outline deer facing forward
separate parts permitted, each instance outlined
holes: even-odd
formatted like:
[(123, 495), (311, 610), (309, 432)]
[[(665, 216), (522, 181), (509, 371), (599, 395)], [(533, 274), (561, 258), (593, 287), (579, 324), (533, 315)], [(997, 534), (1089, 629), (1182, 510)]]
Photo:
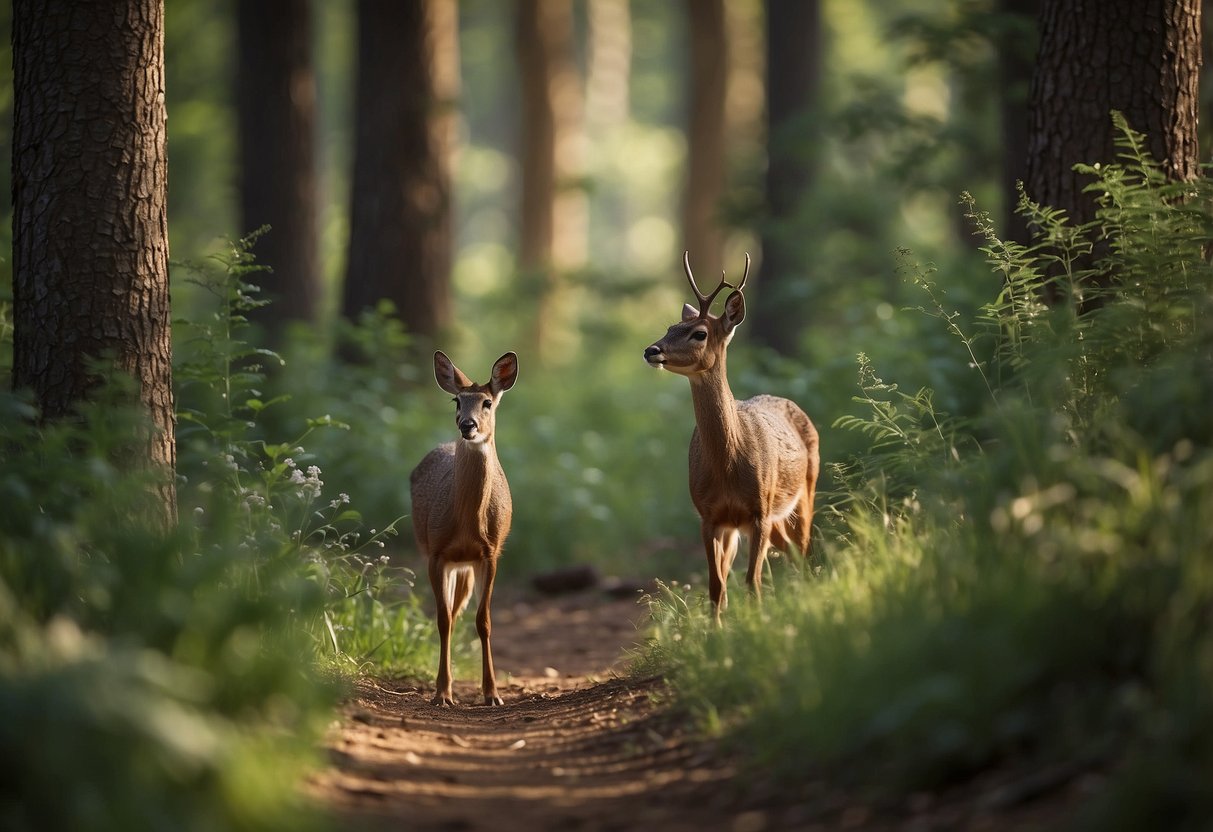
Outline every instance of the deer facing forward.
[(485, 705), (504, 704), (497, 691), (491, 649), (490, 603), (498, 559), (511, 526), (512, 502), (508, 484), (497, 455), (494, 441), (496, 409), (505, 391), (513, 386), (518, 373), (517, 355), (509, 351), (494, 363), (488, 384), (476, 385), (439, 350), (434, 357), (435, 377), (440, 388), (454, 396), (456, 424), (461, 438), (430, 450), (410, 475), (414, 534), (419, 548), (427, 558), (429, 579), (435, 597), (437, 623), (440, 639), (440, 656), (434, 705), (453, 706), (450, 648), (451, 630), (456, 617), (466, 606), (475, 584), (480, 584), (480, 600), (475, 621), (482, 648), (482, 689)]
[[(643, 351), (648, 364), (689, 378), (696, 424), (689, 447), (690, 493), (701, 520), (701, 533), (709, 570), (709, 593), (717, 623), (727, 603), (727, 580), (742, 532), (748, 537), (749, 557), (746, 580), (754, 595), (760, 597), (763, 566), (770, 547), (785, 551), (795, 546), (804, 556), (809, 554), (814, 497), (819, 467), (818, 433), (807, 415), (793, 401), (764, 394), (739, 402), (734, 399), (726, 377), (726, 350), (745, 314), (744, 288), (751, 263), (747, 253), (743, 277), (736, 287), (722, 280), (710, 295), (703, 295), (694, 281), (688, 254), (684, 254), (684, 271), (700, 306), (684, 305), (681, 321), (670, 326), (664, 337)], [(710, 314), (711, 301), (725, 288), (730, 288), (721, 317)]]

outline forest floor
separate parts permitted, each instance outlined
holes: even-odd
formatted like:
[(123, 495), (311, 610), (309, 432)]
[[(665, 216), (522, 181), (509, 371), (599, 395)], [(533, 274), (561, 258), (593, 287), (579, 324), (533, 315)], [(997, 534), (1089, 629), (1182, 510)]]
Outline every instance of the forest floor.
[(944, 794), (918, 795), (896, 804), (868, 802), (830, 780), (827, 771), (790, 790), (762, 778), (738, 777), (736, 756), (694, 731), (691, 722), (672, 706), (661, 679), (628, 676), (626, 651), (643, 640), (647, 609), (632, 599), (615, 599), (597, 590), (556, 597), (499, 595), (494, 604), (494, 653), (503, 707), (480, 705), (478, 679), (456, 679), (456, 708), (432, 706), (433, 681), (360, 679), (326, 740), (330, 766), (310, 777), (306, 790), (333, 814), (337, 828), (355, 830), (402, 829), (452, 832), (534, 830), (724, 830), (731, 832), (826, 829), (973, 830), (1036, 829), (1061, 826), (1102, 778), (1086, 772), (995, 770)]

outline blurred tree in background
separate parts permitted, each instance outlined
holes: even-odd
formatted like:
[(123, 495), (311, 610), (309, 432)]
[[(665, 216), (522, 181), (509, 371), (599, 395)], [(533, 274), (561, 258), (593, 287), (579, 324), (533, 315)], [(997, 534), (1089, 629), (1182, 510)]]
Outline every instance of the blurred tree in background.
[(258, 241), (257, 255), (260, 263), (268, 268), (258, 276), (265, 298), (273, 301), (253, 314), (277, 342), (287, 321), (317, 322), (321, 306), (316, 213), (319, 195), (316, 178), (315, 141), (317, 123), (311, 10), (309, 0), (237, 0), (237, 69), (235, 79), (240, 155), (240, 228), (249, 231), (268, 224), (272, 230)]
[(805, 194), (809, 191), (821, 133), (818, 104), (823, 49), (820, 4), (815, 0), (766, 0), (766, 136), (765, 209), (763, 218), (761, 277), (755, 284), (754, 322), (755, 338), (785, 356), (796, 355), (806, 305), (803, 301), (811, 295), (807, 273), (812, 252), (803, 242), (814, 230), (798, 220)]
[(452, 318), (450, 275), (453, 252), (451, 163), (453, 107), (458, 88), (456, 14), (454, 0), (397, 3), (386, 0), (361, 0), (358, 5), (358, 54), (353, 181), (350, 212), (350, 239), (341, 313), (352, 322), (387, 298), (408, 331), (432, 341), (445, 331)]
[(689, 85), (689, 110), (686, 126), (687, 155), (682, 214), (684, 248), (692, 253), (693, 266), (710, 279), (723, 268), (723, 231), (721, 214), (726, 182), (726, 104), (730, 74), (731, 54), (724, 0), (686, 0), (685, 8), (689, 38), (689, 64), (687, 74)]
[(997, 54), (997, 84), (1000, 100), (999, 116), (1002, 149), (1001, 160), (1001, 188), (1005, 209), (1001, 215), (1008, 239), (1024, 243), (1030, 238), (1025, 215), (1011, 210), (1016, 205), (1019, 183), (1026, 181), (1029, 114), (1028, 107), (1037, 46), (1036, 25), (1041, 0), (1000, 0), (997, 7), (993, 37)]
[(579, 179), (584, 149), (582, 76), (575, 61), (574, 22), (572, 0), (516, 0), (515, 43), (522, 105), (518, 146), (521, 182), (517, 263), (523, 293), (534, 305), (528, 316), (531, 323), (527, 345), (539, 362), (550, 361), (565, 345), (554, 343), (555, 321), (568, 311), (565, 282), (570, 272), (583, 266), (586, 252), (586, 206)]

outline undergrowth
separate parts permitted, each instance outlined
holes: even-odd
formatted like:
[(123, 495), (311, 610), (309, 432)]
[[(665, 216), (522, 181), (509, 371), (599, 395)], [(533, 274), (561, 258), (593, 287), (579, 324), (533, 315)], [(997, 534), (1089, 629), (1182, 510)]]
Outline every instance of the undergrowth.
[(1110, 784), (1083, 818), (1098, 829), (1109, 823), (1201, 829), (1213, 810), (1206, 785), (1213, 777), (1213, 640), (1208, 612), (1213, 599), (1213, 333), (1213, 272), (1205, 255), (1213, 236), (1210, 181), (1169, 183), (1120, 118), (1116, 164), (1086, 167), (1099, 208), (1096, 220), (1075, 228), (1061, 212), (1020, 200), (1037, 233), (1027, 247), (999, 239), (988, 217), (965, 201), (1002, 288), (970, 319), (955, 312), (932, 274), (903, 254), (903, 272), (926, 298), (918, 311), (937, 319), (957, 344), (952, 358), (983, 394), (973, 411), (949, 414), (938, 411), (930, 388), (905, 393), (860, 355), (858, 410), (837, 424), (867, 436), (871, 449), (834, 470), (847, 495), (832, 506), (817, 544), (824, 570), (776, 569), (777, 587), (762, 607), (734, 604), (721, 631), (710, 627), (701, 595), (670, 586), (652, 600), (657, 632), (639, 662), (670, 677), (678, 694), (705, 722), (792, 784), (829, 773), (887, 797), (943, 788), (1000, 765), (1078, 764), (1078, 769), (1109, 772)]
[(248, 279), (256, 270), (244, 240), (207, 264), (187, 267), (191, 281), (213, 299), (209, 318), (178, 323), (175, 376), (179, 413), (177, 488), (180, 523), (169, 531), (148, 523), (149, 475), (122, 462), (142, 420), (121, 403), (132, 399), (118, 377), (70, 420), (44, 423), (23, 394), (0, 394), (0, 704), (5, 719), (0, 727), (0, 829), (302, 830), (324, 825), (322, 815), (304, 804), (298, 787), (342, 683), (339, 678), (375, 664), (381, 670), (428, 676), (436, 662), (436, 637), (411, 588), (412, 573), (394, 565), (385, 547), (399, 520), (366, 530), (348, 494), (326, 492), (320, 460), (305, 448), (318, 433), (345, 427), (327, 415), (311, 418), (285, 442), (266, 429), (264, 414), (289, 405), (286, 397), (266, 397), (263, 366), (279, 364), (276, 354), (246, 344), (246, 312), (259, 303)]

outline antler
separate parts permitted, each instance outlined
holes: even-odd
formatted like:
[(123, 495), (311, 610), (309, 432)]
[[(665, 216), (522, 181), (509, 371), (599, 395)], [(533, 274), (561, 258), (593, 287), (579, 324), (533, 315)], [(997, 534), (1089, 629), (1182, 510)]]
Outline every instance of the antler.
[(745, 257), (745, 268), (740, 284), (736, 286), (727, 282), (723, 271), (720, 284), (708, 296), (701, 293), (693, 276), (689, 260), (689, 251), (684, 251), (684, 269), (693, 291), (699, 301), (699, 318), (708, 316), (708, 311), (715, 297), (726, 287), (740, 292), (745, 286), (750, 268), (751, 258), (747, 251)]

